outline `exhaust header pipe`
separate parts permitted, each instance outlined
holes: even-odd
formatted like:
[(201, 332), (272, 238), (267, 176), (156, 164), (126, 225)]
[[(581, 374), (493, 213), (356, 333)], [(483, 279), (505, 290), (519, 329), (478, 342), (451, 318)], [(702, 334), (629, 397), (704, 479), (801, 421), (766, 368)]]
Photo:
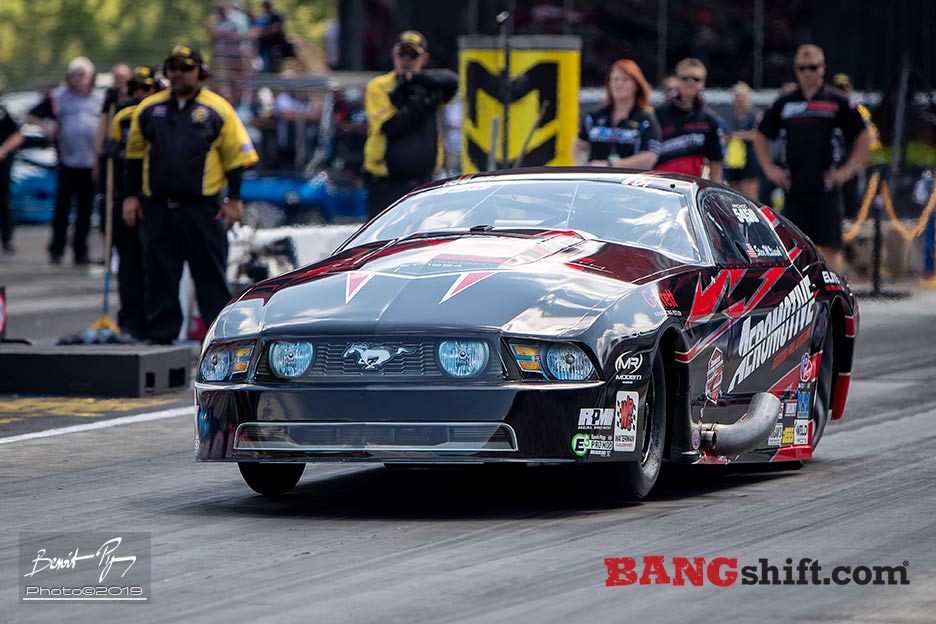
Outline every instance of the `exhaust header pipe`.
[(762, 447), (774, 429), (781, 407), (781, 401), (772, 394), (764, 392), (755, 394), (750, 403), (748, 411), (734, 424), (707, 424), (702, 432), (702, 441), (711, 451), (718, 455), (729, 456), (739, 455)]

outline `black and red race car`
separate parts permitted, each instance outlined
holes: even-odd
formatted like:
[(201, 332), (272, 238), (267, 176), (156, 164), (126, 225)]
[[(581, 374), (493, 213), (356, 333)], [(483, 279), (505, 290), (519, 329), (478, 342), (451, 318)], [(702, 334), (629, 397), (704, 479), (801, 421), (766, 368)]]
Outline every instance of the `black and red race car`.
[(238, 462), (248, 486), (263, 494), (283, 494), (297, 483), (306, 462), (355, 461), (395, 464), (446, 464), (500, 462), (606, 464), (608, 486), (624, 497), (644, 497), (654, 485), (662, 463), (798, 462), (811, 458), (828, 420), (843, 416), (858, 320), (857, 303), (846, 282), (826, 265), (813, 243), (783, 217), (724, 186), (685, 176), (593, 168), (549, 168), (464, 176), (418, 188), (360, 229), (328, 259), (255, 285), (226, 307), (207, 335), (196, 379), (198, 460)]

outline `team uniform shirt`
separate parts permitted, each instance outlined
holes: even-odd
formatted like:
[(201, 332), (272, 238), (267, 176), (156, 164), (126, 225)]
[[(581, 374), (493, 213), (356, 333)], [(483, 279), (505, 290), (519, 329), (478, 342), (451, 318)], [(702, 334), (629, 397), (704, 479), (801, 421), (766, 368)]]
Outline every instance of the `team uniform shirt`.
[(94, 90), (88, 95), (82, 95), (63, 86), (51, 91), (46, 98), (30, 111), (31, 115), (41, 119), (54, 119), (57, 123), (57, 142), (59, 161), (63, 166), (79, 169), (92, 169), (97, 159), (97, 153), (95, 147), (96, 132), (105, 95), (102, 91)]
[(690, 109), (685, 109), (680, 103), (670, 100), (656, 111), (662, 134), (662, 145), (659, 159), (655, 167), (658, 170), (700, 176), (706, 159), (711, 162), (720, 162), (723, 158), (723, 136), (720, 118), (710, 109), (699, 102)]
[(824, 84), (819, 92), (810, 100), (806, 99), (800, 89), (779, 98), (765, 113), (758, 130), (769, 139), (779, 139), (783, 147), (783, 160), (791, 173), (791, 192), (821, 192), (825, 190), (824, 173), (843, 164), (847, 157), (846, 148), (866, 126), (855, 104), (849, 101), (845, 94)]
[(620, 158), (624, 158), (635, 155), (642, 151), (649, 151), (659, 154), (661, 148), (660, 139), (661, 135), (659, 123), (653, 113), (633, 107), (627, 117), (616, 124), (613, 123), (613, 111), (611, 106), (607, 106), (584, 116), (578, 138), (590, 143), (590, 160), (606, 160), (613, 155)]
[(179, 102), (168, 89), (148, 97), (137, 106), (132, 115), (126, 150), (126, 159), (143, 159), (142, 192), (146, 196), (178, 199), (217, 195), (225, 187), (227, 171), (252, 165), (258, 161), (257, 154), (245, 128), (232, 107), (225, 99), (210, 90), (203, 88), (180, 108)]

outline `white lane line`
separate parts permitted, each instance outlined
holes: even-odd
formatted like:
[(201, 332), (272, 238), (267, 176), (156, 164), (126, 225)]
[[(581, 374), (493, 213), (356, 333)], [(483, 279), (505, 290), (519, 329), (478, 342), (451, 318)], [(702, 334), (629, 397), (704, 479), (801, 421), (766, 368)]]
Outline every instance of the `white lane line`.
[(195, 411), (194, 405), (172, 409), (98, 421), (90, 423), (53, 429), (0, 438), (0, 445), (64, 435), (139, 423), (171, 418), (187, 415), (194, 415)]

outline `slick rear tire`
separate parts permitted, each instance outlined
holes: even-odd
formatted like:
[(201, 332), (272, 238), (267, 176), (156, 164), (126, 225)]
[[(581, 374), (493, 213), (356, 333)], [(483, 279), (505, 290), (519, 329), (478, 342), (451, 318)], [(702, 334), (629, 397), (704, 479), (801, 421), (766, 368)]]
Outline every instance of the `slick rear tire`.
[(834, 376), (834, 348), (833, 327), (830, 321), (827, 327), (816, 386), (811, 418), (813, 431), (812, 440), (812, 448), (815, 449), (821, 438), (831, 413), (833, 376)]
[(659, 477), (665, 449), (667, 421), (667, 381), (664, 367), (661, 359), (657, 356), (653, 365), (651, 378), (642, 407), (639, 412), (638, 429), (638, 439), (641, 452), (639, 461), (613, 464), (608, 465), (614, 475), (611, 480), (613, 497), (618, 500), (626, 501), (641, 500), (649, 494)]
[(238, 466), (242, 477), (248, 486), (257, 493), (269, 497), (281, 496), (293, 489), (300, 479), (305, 467), (305, 463), (273, 463), (239, 462)]

